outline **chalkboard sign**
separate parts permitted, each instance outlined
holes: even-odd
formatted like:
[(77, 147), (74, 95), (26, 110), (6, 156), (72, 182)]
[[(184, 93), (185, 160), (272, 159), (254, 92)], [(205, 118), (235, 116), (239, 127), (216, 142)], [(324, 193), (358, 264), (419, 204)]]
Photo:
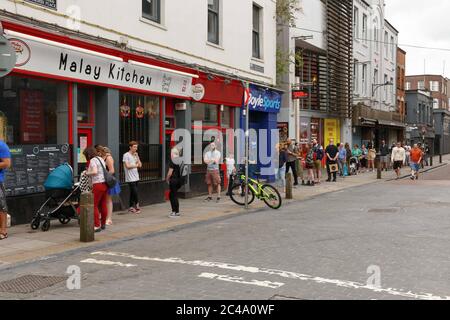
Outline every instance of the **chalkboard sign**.
[(7, 196), (17, 196), (45, 192), (44, 185), (46, 179), (50, 172), (62, 164), (69, 163), (70, 150), (69, 145), (25, 145), (23, 146), (14, 146), (10, 147), (12, 162), (12, 167), (5, 173), (5, 186)]

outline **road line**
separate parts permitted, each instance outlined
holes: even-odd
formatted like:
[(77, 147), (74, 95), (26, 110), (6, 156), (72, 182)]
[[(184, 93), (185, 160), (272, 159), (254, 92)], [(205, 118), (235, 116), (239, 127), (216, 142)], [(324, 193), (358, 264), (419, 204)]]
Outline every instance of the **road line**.
[(426, 300), (450, 300), (450, 296), (443, 296), (443, 297), (428, 293), (414, 293), (410, 291), (407, 292), (393, 288), (380, 288), (351, 281), (347, 281), (318, 277), (292, 272), (280, 270), (245, 266), (240, 265), (215, 262), (199, 261), (201, 260), (192, 261), (188, 261), (178, 258), (170, 258), (166, 259), (145, 257), (141, 257), (134, 255), (123, 253), (98, 251), (90, 254), (95, 255), (121, 257), (137, 260), (167, 263), (181, 264), (229, 270), (245, 272), (256, 274), (258, 273), (279, 276), (285, 278), (306, 281), (311, 281), (320, 284), (331, 284), (340, 287), (358, 289), (366, 289), (378, 293), (384, 293), (396, 296), (415, 299)]
[(82, 262), (80, 263), (95, 264), (101, 265), (116, 266), (129, 268), (132, 267), (137, 267), (137, 265), (131, 264), (124, 264), (120, 262), (109, 261), (105, 260), (87, 259), (79, 262)]
[(274, 289), (278, 289), (284, 285), (284, 283), (265, 281), (253, 280), (249, 281), (245, 281), (245, 279), (241, 277), (234, 277), (227, 275), (221, 275), (210, 273), (203, 273), (198, 276), (198, 277), (203, 278), (228, 282), (232, 282), (242, 284), (251, 285), (268, 288)]

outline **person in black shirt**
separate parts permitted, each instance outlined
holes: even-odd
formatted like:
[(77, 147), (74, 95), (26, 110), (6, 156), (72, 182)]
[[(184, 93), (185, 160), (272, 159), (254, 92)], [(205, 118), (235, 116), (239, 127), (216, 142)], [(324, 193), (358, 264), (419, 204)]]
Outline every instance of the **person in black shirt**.
[(325, 151), (326, 155), (327, 168), (328, 178), (327, 182), (331, 182), (331, 174), (334, 174), (333, 175), (333, 182), (336, 182), (337, 176), (337, 171), (331, 173), (330, 166), (331, 165), (336, 165), (339, 153), (338, 147), (334, 145), (334, 140), (330, 138), (330, 143), (328, 147), (327, 147)]
[(390, 154), (388, 145), (387, 145), (385, 140), (382, 140), (382, 143), (380, 149), (380, 154), (381, 170), (384, 171), (382, 170), (388, 171), (388, 158), (389, 154)]
[(182, 160), (179, 150), (177, 148), (173, 148), (171, 152), (171, 158), (169, 164), (169, 170), (167, 176), (166, 181), (169, 185), (170, 191), (169, 198), (171, 203), (172, 213), (168, 216), (172, 218), (180, 217), (179, 203), (178, 196), (178, 191), (182, 185), (182, 181), (180, 169)]

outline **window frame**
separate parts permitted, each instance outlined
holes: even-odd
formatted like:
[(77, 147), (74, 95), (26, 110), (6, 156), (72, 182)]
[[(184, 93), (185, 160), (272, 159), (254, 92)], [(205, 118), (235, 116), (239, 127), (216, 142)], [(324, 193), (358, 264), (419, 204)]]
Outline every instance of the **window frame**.
[[(252, 11), (252, 57), (256, 59), (262, 59), (261, 36), (261, 16), (262, 8), (256, 4), (254, 3), (253, 2)], [(257, 11), (258, 22), (257, 25), (257, 31), (255, 28), (255, 8)], [(257, 40), (257, 48), (256, 48), (255, 44), (255, 40)], [(257, 52), (254, 50), (257, 49)]]
[[(213, 1), (213, 7), (216, 2), (217, 4), (217, 8), (210, 8), (209, 2), (210, 0), (208, 0), (207, 7), (207, 15), (208, 19), (207, 32), (207, 40), (208, 42), (216, 45), (220, 45), (221, 43), (220, 28), (220, 17), (221, 7), (220, 9), (221, 4), (220, 0), (212, 0), (210, 1)], [(214, 36), (216, 37), (216, 41), (210, 37), (210, 32), (209, 28), (210, 22), (210, 14), (214, 14), (216, 18), (215, 23), (216, 33)]]
[[(148, 0), (142, 0), (142, 18), (154, 22), (152, 23), (162, 24), (162, 1), (164, 0), (151, 0), (152, 2), (155, 1), (156, 12), (156, 16), (145, 12), (144, 9), (144, 2), (148, 2)], [(153, 6), (153, 4), (148, 4), (151, 6)]]

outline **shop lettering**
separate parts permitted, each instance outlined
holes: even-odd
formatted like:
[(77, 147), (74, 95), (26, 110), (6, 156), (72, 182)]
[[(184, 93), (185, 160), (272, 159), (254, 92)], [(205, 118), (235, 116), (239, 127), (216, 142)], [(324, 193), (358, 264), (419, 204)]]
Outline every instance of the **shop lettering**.
[(79, 62), (73, 60), (69, 65), (68, 60), (69, 59), (68, 54), (61, 53), (60, 57), (59, 70), (62, 70), (67, 71), (67, 69), (73, 73), (78, 73), (83, 74), (83, 73), (89, 76), (93, 75), (94, 80), (99, 80), (99, 79), (101, 75), (101, 67), (96, 66), (92, 67), (90, 64), (85, 64), (83, 58), (81, 58)]
[(129, 82), (131, 81), (132, 83), (151, 86), (152, 81), (152, 77), (146, 77), (142, 75), (137, 74), (135, 69), (131, 74), (131, 72), (127, 72), (125, 68), (123, 67), (118, 67), (117, 69), (117, 65), (113, 63), (110, 64), (109, 75), (109, 79), (124, 81)]
[(256, 109), (257, 108), (266, 110), (270, 109), (275, 110), (279, 110), (281, 106), (281, 101), (278, 99), (271, 99), (267, 97), (262, 98), (262, 94), (257, 97), (252, 95), (249, 101), (249, 105), (254, 108)]

